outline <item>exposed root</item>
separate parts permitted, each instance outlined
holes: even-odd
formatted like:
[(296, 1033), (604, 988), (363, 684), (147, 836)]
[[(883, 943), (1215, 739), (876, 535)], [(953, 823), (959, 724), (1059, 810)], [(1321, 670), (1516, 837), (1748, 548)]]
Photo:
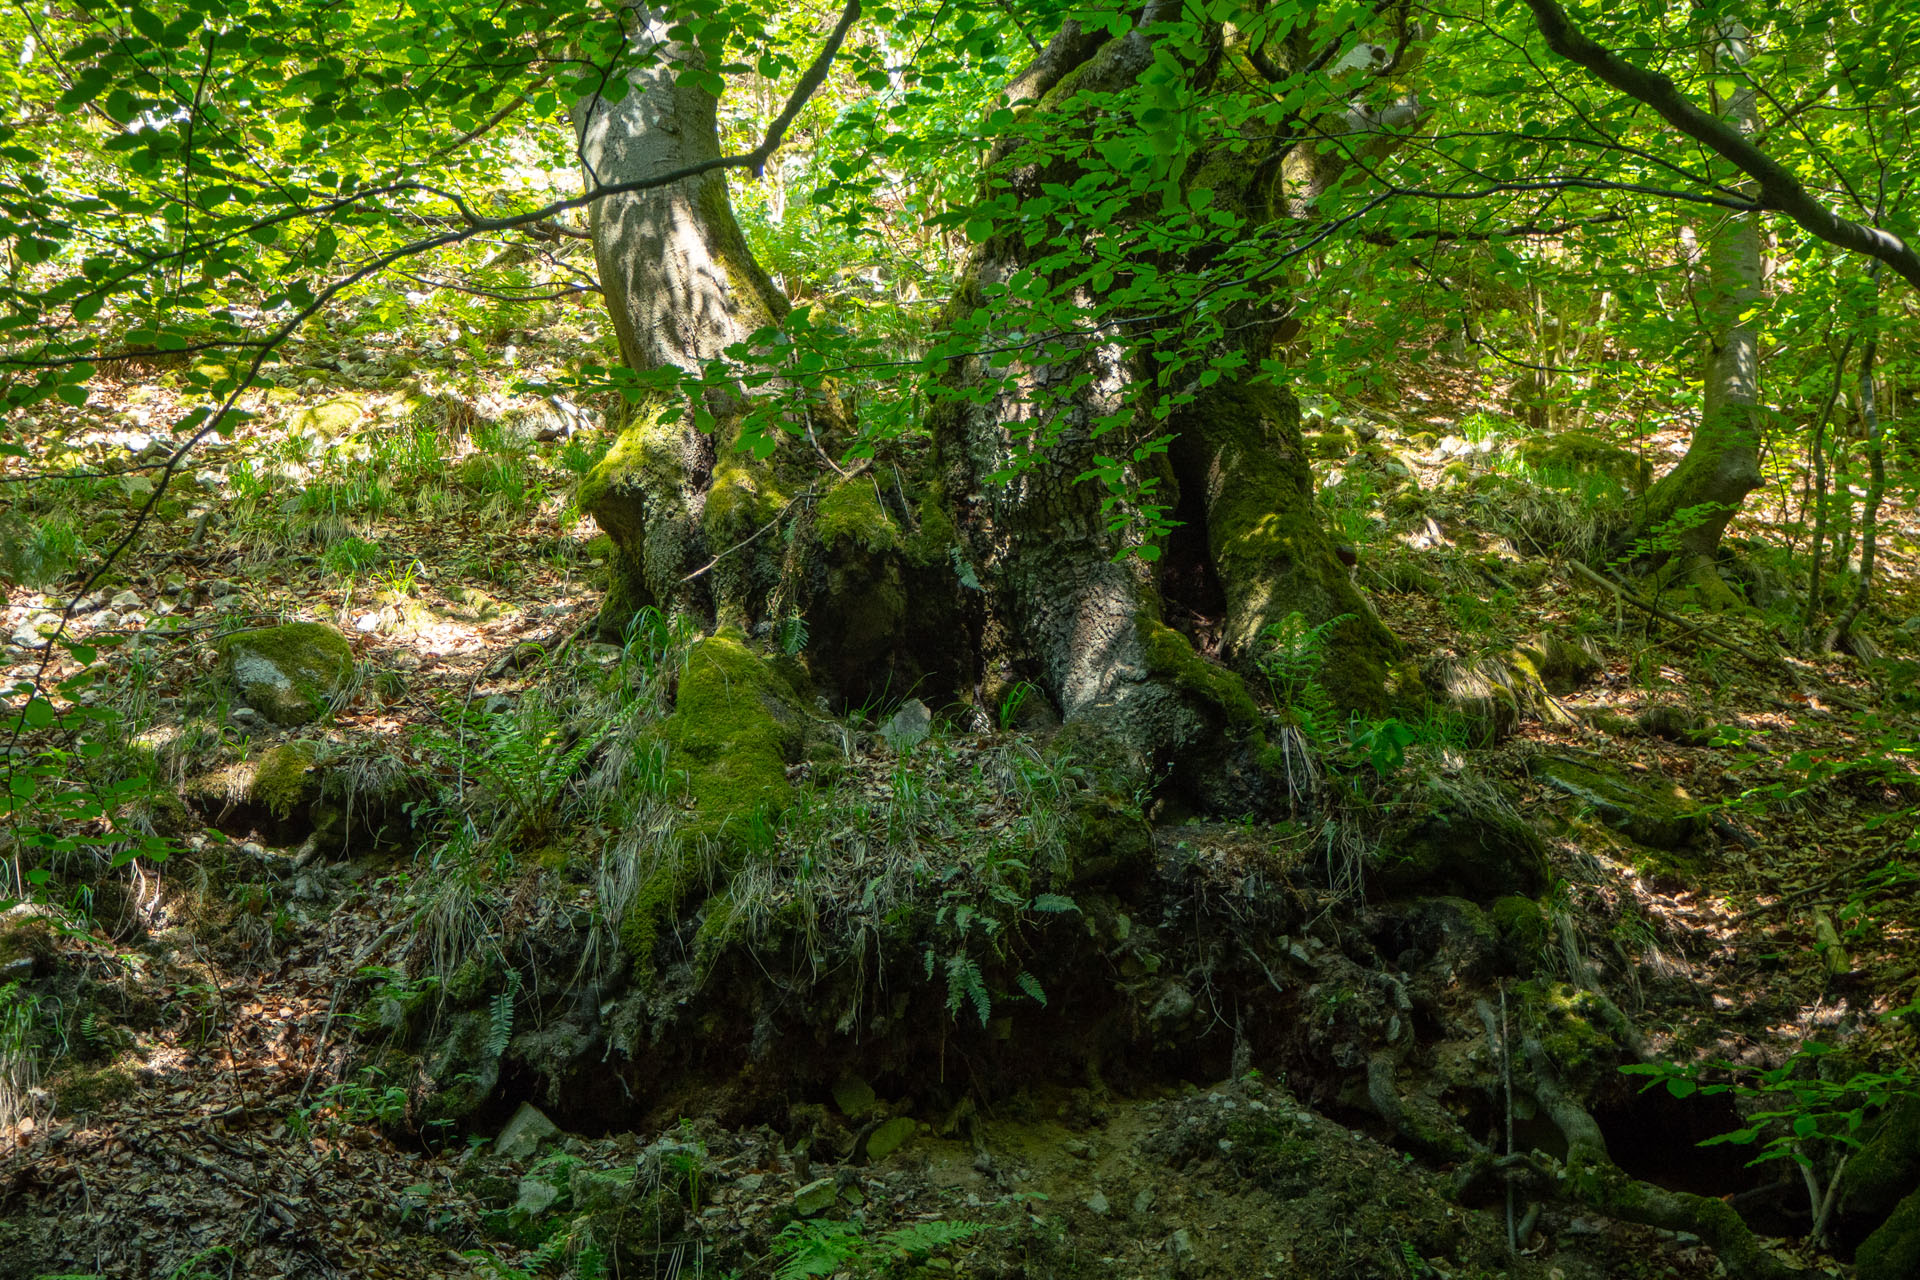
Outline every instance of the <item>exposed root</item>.
[(1729, 1276), (1742, 1280), (1784, 1280), (1809, 1274), (1774, 1255), (1726, 1202), (1688, 1193), (1670, 1191), (1633, 1178), (1612, 1162), (1598, 1124), (1582, 1105), (1561, 1090), (1551, 1061), (1539, 1040), (1528, 1037), (1524, 1047), (1533, 1074), (1535, 1097), (1569, 1144), (1567, 1194), (1614, 1218), (1670, 1230), (1691, 1232), (1710, 1244)]

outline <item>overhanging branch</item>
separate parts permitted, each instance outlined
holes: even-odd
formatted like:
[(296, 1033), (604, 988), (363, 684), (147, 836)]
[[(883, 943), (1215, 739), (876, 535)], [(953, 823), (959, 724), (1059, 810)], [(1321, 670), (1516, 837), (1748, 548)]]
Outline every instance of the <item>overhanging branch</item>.
[(1890, 232), (1841, 217), (1815, 199), (1800, 181), (1747, 138), (1688, 99), (1668, 76), (1635, 66), (1581, 32), (1555, 0), (1526, 0), (1551, 51), (1579, 66), (1605, 84), (1650, 107), (1677, 130), (1732, 163), (1758, 185), (1758, 207), (1784, 214), (1814, 237), (1886, 263), (1916, 288), (1920, 288), (1920, 256), (1907, 241)]

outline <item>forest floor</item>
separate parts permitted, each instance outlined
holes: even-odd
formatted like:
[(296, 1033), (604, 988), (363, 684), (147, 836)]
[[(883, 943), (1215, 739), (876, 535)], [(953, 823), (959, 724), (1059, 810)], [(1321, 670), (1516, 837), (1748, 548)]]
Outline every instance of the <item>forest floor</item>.
[[(417, 1124), (417, 1090), (386, 1053), (368, 1001), (422, 971), (422, 911), (444, 869), (432, 849), (403, 847), (332, 861), (269, 828), (218, 835), (219, 815), (196, 809), (165, 830), (185, 851), (104, 874), (56, 910), (19, 906), (0, 921), (0, 981), (16, 998), (0, 1051), (0, 1280), (64, 1273), (120, 1277), (622, 1275), (1715, 1276), (1722, 1264), (1696, 1234), (1629, 1223), (1547, 1197), (1509, 1256), (1505, 1209), (1458, 1193), (1452, 1163), (1410, 1146), (1330, 1061), (1237, 1034), (1234, 1011), (1215, 1006), (1207, 1051), (1142, 1032), (1142, 1059), (959, 1100), (949, 1083), (875, 1076), (851, 1054), (839, 1086), (742, 1123), (723, 1079), (596, 1123), (508, 1076), (450, 1132)], [(1499, 780), (1549, 841), (1545, 928), (1520, 966), (1469, 963), (1436, 1001), (1436, 1043), (1494, 1064), (1474, 1007), (1499, 1008), (1532, 973), (1568, 992), (1601, 991), (1631, 1019), (1649, 1057), (1779, 1068), (1808, 1042), (1844, 1043), (1850, 1063), (1889, 1073), (1920, 1068), (1908, 1019), (1916, 994), (1912, 752), (1920, 637), (1920, 515), (1890, 502), (1876, 599), (1858, 627), (1873, 656), (1808, 657), (1781, 646), (1797, 607), (1790, 551), (1801, 532), (1795, 472), (1734, 527), (1750, 608), (1679, 626), (1654, 618), (1526, 545), (1526, 531), (1578, 542), (1583, 503), (1514, 470), (1478, 373), (1436, 365), (1403, 371), (1419, 394), (1318, 420), (1328, 517), (1361, 554), (1355, 578), (1412, 651), (1464, 670), (1549, 633), (1577, 642), (1592, 661), (1491, 743), (1422, 742), (1415, 753), (1440, 775)], [(467, 708), (523, 698), (562, 664), (618, 661), (590, 635), (605, 550), (569, 495), (605, 441), (562, 409), (509, 396), (465, 367), (459, 346), (407, 353), (330, 343), (301, 352), (293, 391), (262, 396), (256, 421), (189, 463), (113, 573), (72, 616), (70, 639), (118, 640), (103, 701), (172, 789), (294, 737), (399, 760), (451, 784), (443, 741)], [(1168, 825), (1156, 833), (1166, 911), (1258, 892), (1291, 896), (1302, 967), (1273, 985), (1333, 1000), (1350, 940), (1415, 927), (1378, 893), (1326, 876), (1299, 824)], [(1810, 1246), (1808, 1194), (1790, 1160), (1746, 1167), (1756, 1149), (1696, 1144), (1743, 1124), (1726, 1094), (1707, 1104), (1612, 1078), (1587, 1094), (1621, 1168), (1667, 1188), (1734, 1200), (1782, 1261), (1843, 1275), (1857, 1238)], [(320, 724), (295, 731), (235, 721), (214, 680), (216, 634), (297, 619), (332, 623), (351, 639), (361, 681)], [(1711, 814), (1711, 830), (1681, 853), (1649, 852), (1547, 778), (1543, 758), (1679, 785)], [(487, 871), (466, 911), (501, 952), (592, 915), (593, 887), (533, 858)], [(141, 461), (179, 386), (166, 368), (97, 381), (87, 469)], [(596, 1259), (540, 1225), (556, 1213), (638, 1215), (635, 1180), (676, 1188), (671, 1221), (652, 1200), (656, 1240)], [(36, 518), (109, 546), (152, 481), (141, 471), (51, 499)], [(8, 681), (71, 674), (79, 663), (40, 644), (34, 625), (69, 597), (12, 586), (3, 621)], [(937, 727), (934, 746), (953, 767), (1019, 746), (1017, 734), (965, 722)], [(895, 750), (873, 732), (891, 705), (848, 733), (849, 776), (884, 793)], [(505, 1152), (492, 1142), (522, 1102), (540, 1103), (572, 1130)], [(1399, 1088), (1464, 1109), (1435, 1053), (1400, 1061)], [(1515, 1116), (1486, 1101), (1460, 1120), (1497, 1148)], [(582, 338), (519, 335), (523, 364), (563, 360)], [(990, 788), (974, 795), (979, 830), (1028, 819)], [(1659, 466), (1685, 441), (1670, 431), (1635, 442)], [(1815, 1186), (1831, 1177), (1842, 1148), (1812, 1142)], [(872, 1136), (902, 1117), (897, 1149), (875, 1157)]]

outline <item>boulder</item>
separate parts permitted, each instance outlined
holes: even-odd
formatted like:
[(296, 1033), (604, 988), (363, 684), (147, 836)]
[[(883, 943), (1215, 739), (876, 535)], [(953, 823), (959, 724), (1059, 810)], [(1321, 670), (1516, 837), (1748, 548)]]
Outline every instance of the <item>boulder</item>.
[(1887, 1220), (1862, 1243), (1855, 1257), (1856, 1280), (1910, 1280), (1920, 1273), (1920, 1191), (1915, 1191), (1901, 1200)]
[(1638, 493), (1646, 488), (1652, 477), (1652, 465), (1647, 459), (1630, 450), (1620, 448), (1592, 434), (1578, 431), (1567, 431), (1551, 436), (1533, 436), (1520, 441), (1513, 449), (1514, 456), (1546, 482), (1564, 484), (1595, 478), (1609, 481), (1631, 492)]
[(495, 1154), (506, 1159), (525, 1161), (537, 1153), (541, 1145), (557, 1137), (560, 1132), (557, 1126), (532, 1104), (523, 1102), (497, 1136), (493, 1148)]
[(351, 645), (341, 633), (324, 623), (300, 622), (232, 634), (216, 642), (222, 676), (243, 701), (279, 726), (298, 726), (317, 720), (352, 680), (354, 666)]

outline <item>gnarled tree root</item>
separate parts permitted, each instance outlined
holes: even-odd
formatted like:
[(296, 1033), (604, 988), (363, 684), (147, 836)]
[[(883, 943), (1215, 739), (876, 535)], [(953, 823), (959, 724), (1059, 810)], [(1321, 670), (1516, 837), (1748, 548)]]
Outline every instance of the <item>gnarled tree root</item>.
[(1609, 1216), (1626, 1221), (1698, 1235), (1711, 1246), (1729, 1275), (1737, 1280), (1789, 1280), (1809, 1274), (1771, 1253), (1731, 1206), (1719, 1200), (1687, 1193), (1670, 1191), (1631, 1177), (1610, 1160), (1599, 1125), (1585, 1109), (1561, 1090), (1551, 1061), (1538, 1039), (1528, 1038), (1524, 1047), (1533, 1072), (1535, 1097), (1569, 1143), (1565, 1193)]

